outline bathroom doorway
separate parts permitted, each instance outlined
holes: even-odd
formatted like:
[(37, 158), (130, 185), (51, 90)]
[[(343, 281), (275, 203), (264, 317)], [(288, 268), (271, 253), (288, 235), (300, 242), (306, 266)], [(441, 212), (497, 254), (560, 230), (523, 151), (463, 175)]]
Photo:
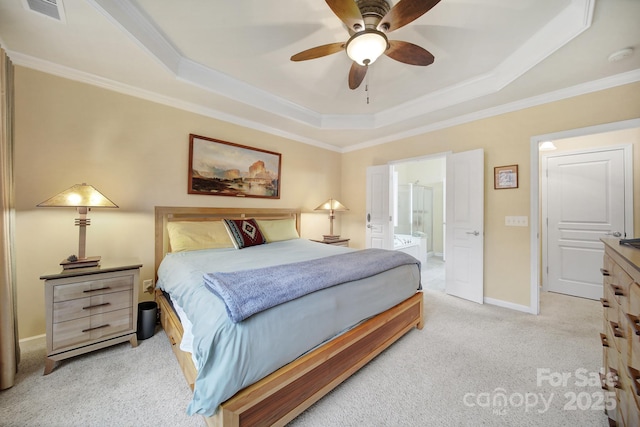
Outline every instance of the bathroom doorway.
[(393, 189), (394, 194), (391, 208), (394, 230), (394, 249), (409, 253), (421, 261), (422, 265), (423, 288), (445, 291), (445, 206), (446, 154), (423, 158), (408, 159), (392, 163)]

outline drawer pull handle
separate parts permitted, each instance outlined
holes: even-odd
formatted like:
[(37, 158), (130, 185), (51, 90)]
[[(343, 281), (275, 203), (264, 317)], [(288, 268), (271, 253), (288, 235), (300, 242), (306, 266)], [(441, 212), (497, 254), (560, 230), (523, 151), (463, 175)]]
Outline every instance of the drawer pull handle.
[(627, 366), (627, 370), (632, 380), (632, 382), (633, 388), (637, 396), (640, 396), (640, 371), (630, 366)]
[(608, 300), (604, 298), (601, 298), (600, 300), (603, 307), (605, 308), (609, 308), (610, 306)]
[(82, 308), (84, 310), (89, 310), (93, 308), (101, 307), (110, 305), (110, 303), (108, 302), (104, 303), (87, 306)]
[(611, 321), (610, 322), (611, 326), (613, 330), (614, 336), (618, 338), (624, 338), (624, 334), (620, 328), (618, 323)]
[(610, 276), (610, 275), (609, 271), (603, 268), (600, 268), (600, 271), (603, 276)]
[(623, 388), (620, 381), (620, 378), (616, 369), (609, 367), (610, 377), (610, 381), (614, 381), (614, 387), (618, 389), (622, 389)]
[(108, 290), (112, 289), (108, 286), (106, 287), (98, 288), (94, 289), (84, 290), (83, 293), (97, 292), (98, 291)]
[(105, 325), (102, 325), (86, 329), (82, 330), (83, 333), (103, 328), (109, 327), (111, 325), (107, 324), (103, 324)]
[(614, 284), (610, 284), (611, 288), (613, 289), (614, 295), (619, 296), (625, 296), (623, 289), (621, 287)]
[(600, 334), (602, 345), (604, 347), (609, 347), (608, 338), (605, 334), (601, 333)]
[(601, 388), (608, 391), (607, 378), (605, 374), (601, 372), (599, 375), (601, 383)]
[(633, 326), (635, 331), (635, 335), (640, 335), (640, 319), (636, 316), (629, 313), (626, 313), (626, 315), (629, 320)]

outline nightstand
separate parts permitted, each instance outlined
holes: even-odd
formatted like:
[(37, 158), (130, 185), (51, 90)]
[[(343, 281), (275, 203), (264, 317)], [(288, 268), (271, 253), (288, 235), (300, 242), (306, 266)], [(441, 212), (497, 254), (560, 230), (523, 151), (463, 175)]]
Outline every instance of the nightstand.
[(331, 245), (348, 247), (349, 245), (349, 240), (351, 239), (340, 239), (328, 240), (324, 239), (326, 240), (312, 240), (312, 241)]
[(39, 278), (44, 280), (46, 315), (46, 353), (44, 375), (48, 375), (54, 368), (57, 361), (123, 342), (129, 341), (132, 347), (136, 347), (137, 309), (139, 286), (139, 270), (142, 265), (135, 260), (112, 262), (101, 261), (101, 266), (63, 270), (55, 274), (44, 275)]

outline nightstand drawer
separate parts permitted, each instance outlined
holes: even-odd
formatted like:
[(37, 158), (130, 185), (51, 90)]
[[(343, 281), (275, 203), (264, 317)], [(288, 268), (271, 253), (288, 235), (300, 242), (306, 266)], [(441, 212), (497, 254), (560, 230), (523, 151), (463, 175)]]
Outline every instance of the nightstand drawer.
[(115, 292), (77, 299), (55, 302), (53, 309), (53, 322), (57, 323), (103, 313), (132, 307), (132, 290)]
[(114, 311), (54, 324), (52, 334), (52, 350), (59, 350), (78, 345), (129, 330), (133, 329), (132, 314), (132, 308), (120, 310)]
[(105, 278), (94, 280), (84, 280), (76, 283), (55, 285), (53, 289), (53, 298), (54, 302), (64, 301), (81, 298), (90, 297), (96, 295), (133, 289), (133, 274), (129, 274), (113, 277)]

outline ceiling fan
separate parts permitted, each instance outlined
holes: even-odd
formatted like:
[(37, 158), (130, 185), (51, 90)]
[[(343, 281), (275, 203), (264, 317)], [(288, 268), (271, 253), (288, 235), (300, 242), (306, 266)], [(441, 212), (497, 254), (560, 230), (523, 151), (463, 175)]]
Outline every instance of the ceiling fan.
[(339, 19), (347, 26), (350, 36), (348, 41), (328, 44), (319, 46), (297, 53), (291, 57), (291, 61), (301, 61), (319, 58), (345, 50), (347, 54), (353, 61), (349, 74), (349, 88), (354, 89), (358, 88), (366, 75), (368, 66), (383, 54), (397, 61), (413, 65), (426, 66), (434, 63), (434, 57), (431, 53), (419, 46), (408, 42), (395, 40), (388, 40), (386, 34), (402, 27), (418, 18), (434, 7), (441, 0), (401, 0), (392, 8), (386, 0), (326, 0), (326, 2)]

